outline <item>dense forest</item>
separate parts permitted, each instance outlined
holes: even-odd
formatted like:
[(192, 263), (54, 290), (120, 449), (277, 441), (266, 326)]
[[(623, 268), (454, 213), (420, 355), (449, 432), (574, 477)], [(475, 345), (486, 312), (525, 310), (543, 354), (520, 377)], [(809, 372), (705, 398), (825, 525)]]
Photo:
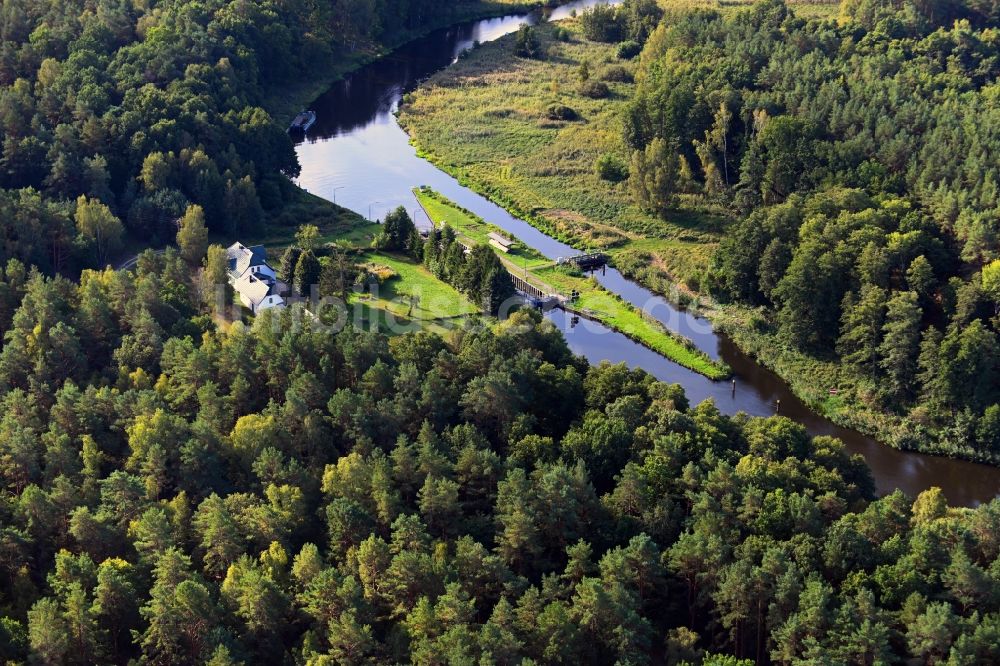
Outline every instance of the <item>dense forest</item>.
[(114, 255), (126, 235), (156, 244), (173, 240), (176, 221), (192, 203), (203, 207), (211, 231), (233, 235), (257, 230), (266, 212), (276, 210), (293, 195), (287, 176), (298, 175), (298, 166), (290, 140), (262, 107), (265, 97), (290, 82), (320, 75), (352, 52), (443, 21), (475, 1), (417, 0), (353, 0), (314, 2), (306, 0), (231, 0), (131, 2), (123, 0), (2, 0), (0, 8), (0, 262), (13, 258), (47, 271), (71, 274), (82, 267), (102, 265)]
[(251, 326), (216, 327), (183, 259), (174, 251), (142, 255), (135, 272), (85, 271), (78, 285), (8, 264), (1, 289), (7, 302), (22, 300), (11, 319), (0, 361), (4, 408), (0, 420), (0, 657), (34, 663), (386, 663), (645, 663), (654, 660), (736, 664), (735, 658), (780, 663), (989, 663), (1000, 659), (1000, 501), (974, 509), (951, 509), (936, 489), (909, 500), (899, 492), (876, 501), (869, 470), (832, 438), (809, 438), (802, 427), (784, 418), (725, 417), (709, 402), (691, 407), (680, 389), (619, 365), (593, 367), (571, 354), (557, 329), (534, 312), (520, 312), (501, 324), (462, 330), (447, 340), (425, 332), (388, 339), (377, 333), (319, 328), (297, 308), (262, 313)]
[[(268, 88), (332, 63), (344, 50), (428, 23), (455, 3), (421, 2), (6, 0), (2, 3), (0, 206), (0, 661), (35, 664), (532, 664), (971, 664), (1000, 662), (1000, 499), (974, 509), (950, 508), (939, 490), (877, 498), (869, 469), (836, 439), (810, 436), (790, 419), (722, 415), (710, 401), (691, 406), (681, 390), (623, 365), (594, 367), (572, 354), (557, 328), (532, 310), (469, 325), (448, 335), (331, 329), (299, 306), (261, 312), (249, 325), (219, 316), (213, 286), (225, 282), (225, 254), (206, 233), (252, 231), (284, 198), (297, 167), (287, 137), (260, 106)], [(642, 1), (593, 18), (594, 35), (627, 42), (622, 56), (640, 56), (640, 92), (626, 121), (637, 193), (659, 211), (677, 191), (698, 192), (745, 212), (705, 280), (720, 296), (764, 307), (788, 343), (853, 364), (888, 408), (913, 409), (914, 437), (935, 429), (985, 457), (1000, 436), (996, 373), (1000, 265), (996, 257), (992, 80), (998, 67), (990, 3), (845, 2), (845, 24), (796, 20), (781, 3), (768, 0), (727, 20), (709, 11), (666, 17)], [(496, 255), (480, 247), (467, 255), (448, 228), (421, 242), (404, 210), (389, 216), (375, 245), (414, 258), (489, 308), (504, 295)], [(300, 294), (313, 284), (337, 294), (368, 278), (306, 225), (277, 268)], [(141, 253), (133, 271), (86, 269), (113, 257), (122, 236), (168, 241), (181, 218), (180, 249)]]
[(983, 460), (1000, 460), (1000, 260), (997, 76), (999, 72), (996, 2), (844, 1), (841, 21), (798, 19), (780, 0), (767, 0), (727, 17), (707, 10), (673, 15), (651, 35), (641, 56), (639, 91), (625, 115), (625, 138), (634, 150), (631, 179), (637, 198), (653, 210), (670, 210), (677, 193), (695, 193), (739, 212), (741, 220), (729, 229), (701, 286), (722, 299), (763, 308), (762, 329), (775, 332), (781, 342), (821, 359), (835, 358), (853, 370), (857, 401), (900, 415), (902, 425), (887, 435), (897, 447), (931, 449)]

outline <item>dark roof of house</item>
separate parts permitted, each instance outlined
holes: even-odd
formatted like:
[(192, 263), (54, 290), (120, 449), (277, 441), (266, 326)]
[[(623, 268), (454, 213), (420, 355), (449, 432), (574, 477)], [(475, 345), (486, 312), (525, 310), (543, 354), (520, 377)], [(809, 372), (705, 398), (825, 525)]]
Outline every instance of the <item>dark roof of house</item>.
[(239, 277), (250, 268), (267, 263), (266, 249), (263, 245), (259, 245), (248, 247), (236, 242), (227, 249), (227, 257), (229, 265), (229, 270)]

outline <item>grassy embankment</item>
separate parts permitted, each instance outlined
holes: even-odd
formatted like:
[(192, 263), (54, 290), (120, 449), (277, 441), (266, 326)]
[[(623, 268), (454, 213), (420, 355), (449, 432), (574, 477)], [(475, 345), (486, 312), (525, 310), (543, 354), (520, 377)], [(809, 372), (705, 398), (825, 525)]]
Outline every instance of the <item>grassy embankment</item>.
[[(593, 78), (614, 65), (635, 66), (616, 59), (613, 46), (588, 42), (580, 34), (577, 21), (562, 22), (571, 34), (570, 42), (559, 42), (547, 28), (538, 30), (547, 59), (535, 61), (514, 57), (512, 37), (478, 48), (453, 67), (430, 78), (415, 94), (409, 95), (399, 117), (421, 154), (462, 181), (543, 230), (582, 249), (604, 248), (622, 272), (660, 293), (670, 294), (677, 282), (685, 282), (697, 292), (700, 271), (704, 270), (729, 219), (692, 196), (684, 198), (666, 222), (644, 214), (632, 204), (625, 185), (600, 180), (593, 166), (599, 155), (609, 152), (626, 159), (627, 151), (621, 138), (620, 113), (634, 90), (634, 83), (608, 82), (613, 95), (607, 100), (591, 100), (576, 93), (577, 74), (583, 60), (589, 63)], [(783, 344), (760, 314), (748, 308), (716, 305), (702, 298), (702, 310), (743, 349), (788, 381), (793, 391), (810, 406), (840, 424), (874, 434), (887, 432), (899, 420), (880, 410), (866, 390), (848, 370), (833, 361), (813, 358)], [(580, 113), (582, 120), (572, 122), (548, 121), (545, 110), (553, 103), (566, 104)], [(837, 3), (795, 4), (797, 13), (835, 17)], [(670, 5), (710, 6), (729, 11), (717, 3), (681, 0)], [(538, 277), (556, 283), (558, 278), (543, 270)]]
[[(666, 329), (657, 321), (643, 314), (640, 310), (601, 287), (595, 280), (565, 266), (559, 265), (518, 241), (508, 255), (498, 251), (498, 255), (513, 272), (545, 290), (553, 289), (565, 295), (574, 290), (579, 292), (580, 298), (570, 306), (584, 315), (594, 319), (684, 366), (713, 379), (722, 379), (730, 375), (728, 367), (714, 361), (687, 341)], [(461, 241), (474, 243), (485, 242), (490, 231), (505, 232), (431, 191), (418, 188), (415, 195), (430, 219), (439, 224), (446, 223), (457, 232)]]

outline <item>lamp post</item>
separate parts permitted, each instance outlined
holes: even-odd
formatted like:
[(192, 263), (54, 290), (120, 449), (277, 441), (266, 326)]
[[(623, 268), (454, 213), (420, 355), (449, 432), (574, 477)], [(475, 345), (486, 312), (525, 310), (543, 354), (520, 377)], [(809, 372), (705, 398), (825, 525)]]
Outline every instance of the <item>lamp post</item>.
[(375, 220), (372, 217), (372, 212), (373, 206), (382, 203), (379, 201), (374, 201), (369, 204), (368, 218), (370, 222)]
[(337, 190), (342, 189), (347, 186), (337, 186), (332, 189), (333, 199), (333, 203), (336, 204), (336, 194)]

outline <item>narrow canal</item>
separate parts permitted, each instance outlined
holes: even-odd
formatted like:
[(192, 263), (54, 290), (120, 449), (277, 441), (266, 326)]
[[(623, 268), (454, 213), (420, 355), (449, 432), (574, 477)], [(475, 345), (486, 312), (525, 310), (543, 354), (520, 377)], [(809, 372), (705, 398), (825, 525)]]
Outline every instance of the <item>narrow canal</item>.
[[(404, 95), (433, 73), (454, 63), (463, 51), (515, 31), (522, 25), (561, 19), (606, 0), (577, 0), (554, 10), (477, 21), (442, 30), (407, 45), (383, 59), (361, 69), (336, 84), (310, 106), (319, 114), (305, 141), (296, 146), (302, 169), (299, 184), (309, 191), (375, 220), (397, 206), (405, 206), (419, 223), (427, 223), (410, 190), (425, 184), (490, 222), (501, 227), (550, 258), (572, 255), (576, 250), (548, 236), (474, 192), (418, 156), (393, 115)], [(890, 492), (898, 487), (911, 496), (931, 486), (940, 486), (953, 505), (974, 505), (1000, 495), (1000, 468), (891, 449), (858, 432), (842, 428), (811, 411), (793, 395), (784, 382), (741, 352), (730, 340), (713, 332), (709, 321), (675, 309), (669, 302), (610, 269), (596, 276), (604, 286), (650, 314), (712, 356), (728, 363), (736, 375), (736, 392), (730, 382), (713, 382), (598, 324), (585, 320), (574, 326), (566, 314), (558, 310), (548, 317), (563, 331), (571, 348), (595, 364), (605, 360), (641, 367), (662, 381), (681, 383), (693, 404), (711, 398), (727, 415), (741, 411), (757, 416), (772, 415), (779, 400), (782, 414), (805, 425), (813, 435), (833, 435), (843, 440), (851, 451), (863, 455), (873, 471), (880, 492)]]

